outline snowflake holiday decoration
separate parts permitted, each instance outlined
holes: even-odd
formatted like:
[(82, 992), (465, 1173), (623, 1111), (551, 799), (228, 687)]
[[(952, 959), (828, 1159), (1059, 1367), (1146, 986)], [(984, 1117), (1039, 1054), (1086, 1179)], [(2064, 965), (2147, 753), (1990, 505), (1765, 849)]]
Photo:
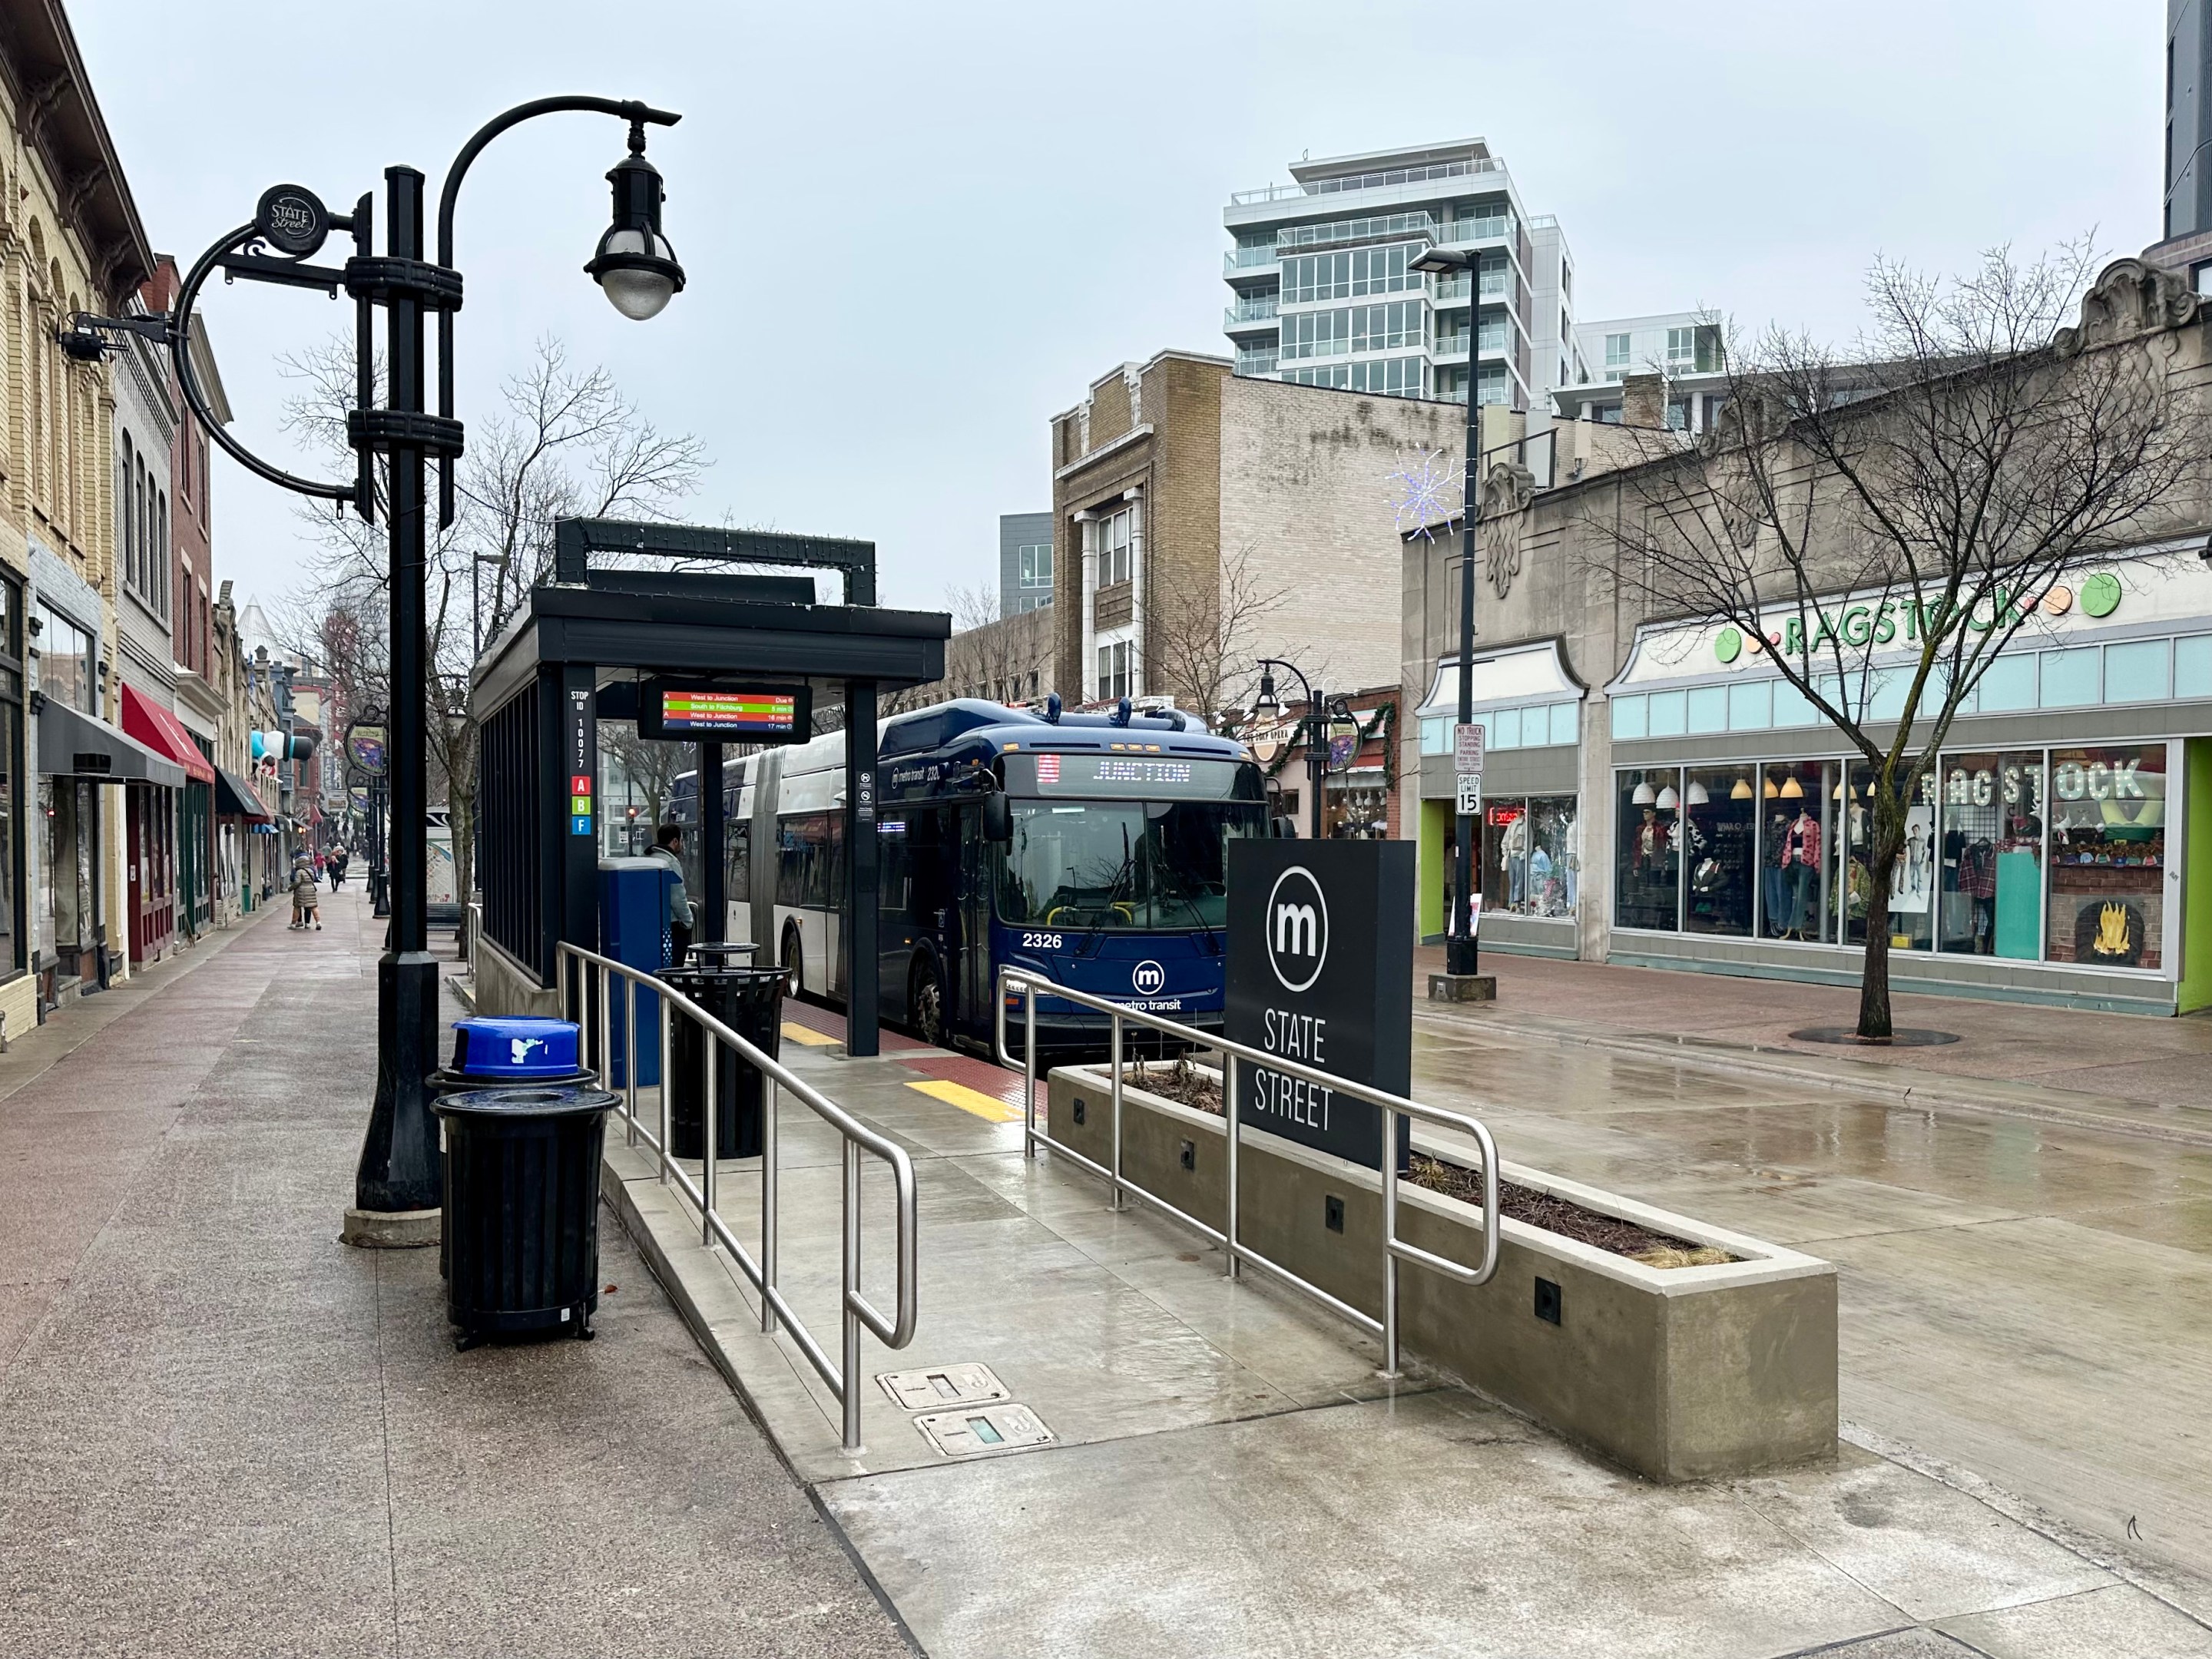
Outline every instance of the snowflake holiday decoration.
[(1433, 542), (1434, 526), (1447, 520), (1462, 505), (1462, 487), (1449, 454), (1423, 447), (1414, 450), (1413, 459), (1389, 474), (1397, 526), (1401, 534), (1413, 532)]

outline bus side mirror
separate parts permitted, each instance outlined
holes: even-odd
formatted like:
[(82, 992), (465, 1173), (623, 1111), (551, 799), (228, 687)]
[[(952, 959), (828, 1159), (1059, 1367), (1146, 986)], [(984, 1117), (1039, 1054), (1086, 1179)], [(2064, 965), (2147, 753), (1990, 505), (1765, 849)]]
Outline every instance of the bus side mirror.
[(982, 798), (982, 822), (983, 837), (988, 842), (1010, 844), (1012, 838), (1012, 823), (1010, 799), (1001, 791), (994, 791)]

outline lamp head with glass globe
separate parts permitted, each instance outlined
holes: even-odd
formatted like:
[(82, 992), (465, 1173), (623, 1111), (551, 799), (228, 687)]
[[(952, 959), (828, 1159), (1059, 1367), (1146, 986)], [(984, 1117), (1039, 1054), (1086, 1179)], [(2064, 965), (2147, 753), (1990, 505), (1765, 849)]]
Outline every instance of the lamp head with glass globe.
[(655, 317), (685, 284), (684, 274), (661, 229), (662, 178), (644, 155), (643, 123), (633, 122), (629, 137), (629, 154), (605, 175), (612, 187), (612, 220), (584, 270), (597, 281), (617, 311), (634, 321)]

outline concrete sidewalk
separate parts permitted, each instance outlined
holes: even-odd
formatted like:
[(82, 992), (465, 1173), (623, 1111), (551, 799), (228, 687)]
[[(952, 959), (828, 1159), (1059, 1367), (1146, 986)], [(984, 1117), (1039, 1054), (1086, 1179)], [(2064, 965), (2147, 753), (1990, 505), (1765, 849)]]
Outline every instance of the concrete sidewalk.
[[(761, 1334), (757, 1298), (651, 1158), (614, 1139), (609, 1161), (623, 1216), (699, 1333), (927, 1650), (939, 1659), (1768, 1659), (1816, 1652), (1860, 1659), (2074, 1659), (2212, 1655), (2212, 1585), (2079, 1534), (1988, 1485), (1863, 1434), (1835, 1462), (1752, 1479), (1661, 1488), (1619, 1473), (1416, 1363), (1395, 1383), (1376, 1376), (1376, 1346), (1257, 1275), (1226, 1281), (1218, 1250), (1151, 1212), (1109, 1210), (1103, 1182), (1021, 1148), (1019, 1077), (907, 1043), (866, 1061), (793, 1035), (836, 1024), (802, 1007), (787, 1027), (786, 1063), (906, 1148), (915, 1163), (921, 1214), (920, 1326), (907, 1350), (862, 1343), (863, 1450), (841, 1449), (836, 1404), (787, 1334)], [(838, 1300), (839, 1142), (802, 1107), (786, 1101), (780, 1119), (781, 1288), (817, 1337), (835, 1348)], [(1035, 1449), (949, 1457), (877, 1381), (878, 1375), (982, 1364), (1055, 1437)], [(889, 1182), (870, 1170), (864, 1249), (866, 1294), (890, 1306)], [(721, 1212), (740, 1239), (755, 1236), (757, 1159), (720, 1165)]]
[(1856, 988), (1484, 952), (1481, 968), (1498, 979), (1495, 1005), (1441, 1005), (1425, 1002), (1426, 975), (1444, 967), (1442, 946), (1415, 950), (1416, 1020), (1448, 1021), (1462, 1028), (1802, 1080), (1863, 1094), (1946, 1103), (2212, 1146), (2212, 1015), (2166, 1019), (1953, 997), (1898, 994), (1893, 1002), (1895, 1024), (1954, 1033), (1958, 1042), (1912, 1048), (1817, 1044), (1794, 1040), (1793, 1030), (1856, 1023)]
[(0, 1656), (70, 1656), (898, 1655), (909, 1648), (838, 1541), (690, 1339), (617, 1226), (604, 1226), (598, 1341), (453, 1352), (434, 1252), (359, 1253), (337, 1243), (375, 1067), (374, 957), (381, 935), (360, 893), (325, 896), (325, 932), (299, 935), (264, 918), (114, 1005), (94, 1038), (59, 1059), (17, 1051), (1, 1064), (0, 1190)]

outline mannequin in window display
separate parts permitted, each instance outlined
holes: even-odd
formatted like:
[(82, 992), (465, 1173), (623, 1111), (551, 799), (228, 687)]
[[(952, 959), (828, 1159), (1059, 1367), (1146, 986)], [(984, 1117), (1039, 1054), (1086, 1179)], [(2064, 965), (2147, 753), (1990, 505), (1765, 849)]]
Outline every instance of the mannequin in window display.
[(1791, 908), (1790, 884), (1781, 853), (1790, 829), (1790, 816), (1778, 811), (1769, 817), (1764, 844), (1769, 851), (1762, 873), (1762, 896), (1765, 928), (1770, 937), (1782, 937), (1796, 925)]
[(1557, 883), (1549, 854), (1540, 842), (1529, 852), (1528, 867), (1531, 913), (1541, 915), (1559, 915)]
[(1500, 840), (1500, 856), (1506, 872), (1509, 891), (1508, 908), (1515, 913), (1525, 913), (1531, 908), (1528, 902), (1530, 883), (1525, 860), (1528, 841), (1527, 816), (1524, 812), (1506, 827)]
[(1817, 926), (1822, 834), (1818, 821), (1802, 805), (1783, 830), (1778, 863), (1784, 890), (1780, 916), (1784, 923), (1779, 937), (1805, 939), (1808, 929)]
[(1573, 914), (1576, 909), (1579, 869), (1579, 858), (1575, 816), (1571, 811), (1561, 814), (1558, 830), (1558, 842), (1560, 851), (1554, 866), (1560, 876), (1564, 899), (1564, 914)]
[(1661, 817), (1657, 807), (1648, 805), (1642, 809), (1642, 822), (1634, 832), (1631, 866), (1642, 892), (1634, 902), (1638, 909), (1649, 912), (1661, 926), (1674, 927), (1676, 908), (1675, 825)]

